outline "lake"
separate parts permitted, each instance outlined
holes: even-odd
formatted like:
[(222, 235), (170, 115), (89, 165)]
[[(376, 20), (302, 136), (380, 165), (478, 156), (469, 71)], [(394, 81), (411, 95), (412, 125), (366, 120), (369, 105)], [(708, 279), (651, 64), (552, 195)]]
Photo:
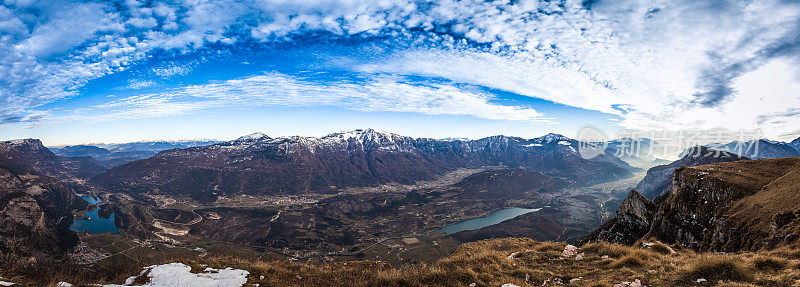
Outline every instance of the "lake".
[(495, 211), (484, 217), (467, 220), (451, 225), (450, 225), (435, 231), (451, 234), (463, 231), (478, 229), (496, 224), (504, 221), (527, 213), (539, 211), (541, 208), (532, 209), (520, 208), (509, 208), (506, 209)]
[[(86, 231), (91, 234), (106, 233), (118, 233), (118, 230), (114, 222), (114, 214), (112, 213), (109, 218), (102, 218), (98, 215), (100, 208), (96, 207), (91, 211), (86, 212), (85, 216), (90, 219), (83, 219), (75, 220), (69, 229), (78, 232), (82, 232)], [(89, 196), (82, 196), (81, 198), (92, 204), (97, 204), (102, 201)]]

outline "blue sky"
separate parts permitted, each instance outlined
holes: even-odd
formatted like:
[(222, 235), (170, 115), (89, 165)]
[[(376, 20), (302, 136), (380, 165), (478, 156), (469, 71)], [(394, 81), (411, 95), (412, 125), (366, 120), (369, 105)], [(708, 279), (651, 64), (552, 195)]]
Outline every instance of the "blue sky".
[(612, 134), (618, 129), (657, 130), (706, 129), (760, 129), (770, 138), (786, 140), (800, 136), (800, 78), (798, 73), (800, 6), (793, 1), (353, 1), (342, 0), (272, 1), (5, 1), (0, 10), (0, 139), (35, 137), (50, 145), (166, 139), (230, 139), (259, 130), (272, 136), (295, 135), (321, 136), (336, 131), (370, 127), (416, 137), (480, 137), (499, 134), (533, 137), (555, 132), (571, 136), (588, 124)]

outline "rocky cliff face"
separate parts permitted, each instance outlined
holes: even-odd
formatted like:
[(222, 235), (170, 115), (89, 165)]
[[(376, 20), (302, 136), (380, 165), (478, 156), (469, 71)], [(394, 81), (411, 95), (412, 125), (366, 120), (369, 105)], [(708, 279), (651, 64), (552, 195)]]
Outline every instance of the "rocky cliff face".
[(15, 257), (31, 257), (41, 260), (56, 259), (61, 257), (77, 243), (77, 237), (69, 228), (73, 220), (72, 211), (86, 208), (86, 202), (76, 196), (72, 190), (54, 178), (41, 174), (33, 168), (25, 164), (22, 159), (31, 158), (31, 154), (26, 154), (29, 150), (18, 150), (12, 145), (0, 143), (0, 253), (9, 254)]
[[(796, 242), (800, 228), (798, 201), (800, 203), (800, 195), (796, 192), (800, 186), (800, 158), (778, 158), (721, 163), (676, 169), (672, 188), (663, 201), (657, 205), (657, 211), (651, 216), (649, 230), (645, 235), (636, 237), (634, 233), (630, 233), (631, 241), (651, 237), (669, 243), (676, 243), (698, 250), (728, 251), (751, 250)], [(609, 226), (605, 226), (594, 233), (608, 233)], [(609, 222), (619, 221), (615, 219)]]
[[(633, 168), (618, 160), (594, 161), (582, 159), (576, 151), (577, 142), (558, 135), (551, 135), (529, 140), (513, 137), (497, 136), (471, 141), (444, 141), (428, 139), (417, 139), (368, 129), (333, 134), (320, 138), (298, 137), (272, 138), (262, 134), (246, 136), (236, 140), (209, 146), (165, 151), (149, 159), (134, 162), (109, 170), (92, 181), (108, 190), (130, 193), (156, 192), (177, 195), (187, 195), (199, 200), (214, 200), (217, 195), (234, 194), (294, 194), (306, 192), (325, 192), (347, 187), (371, 186), (391, 182), (408, 184), (419, 180), (430, 179), (447, 171), (463, 167), (497, 166), (522, 167), (554, 177), (570, 179), (573, 183), (601, 182), (630, 176)], [(615, 159), (608, 154), (607, 159)]]
[[(672, 186), (672, 175), (676, 168), (683, 167), (690, 167), (720, 162), (726, 162), (749, 159), (738, 155), (723, 151), (716, 150), (702, 146), (698, 146), (685, 150), (682, 155), (682, 158), (669, 164), (656, 166), (648, 170), (646, 176), (637, 184), (636, 189), (642, 195), (648, 199), (653, 200), (670, 190)], [(659, 201), (664, 198), (656, 200)]]
[(591, 242), (602, 241), (624, 244), (632, 244), (645, 235), (650, 229), (652, 219), (657, 209), (656, 205), (635, 190), (632, 190), (616, 211), (616, 216), (605, 223), (599, 228), (586, 237), (579, 240), (575, 243), (580, 244)]
[(755, 249), (767, 246), (776, 241), (794, 241), (796, 236), (789, 236), (787, 232), (795, 230), (800, 223), (787, 216), (796, 212), (800, 197), (794, 193), (800, 185), (800, 158), (779, 158), (781, 159), (758, 160), (709, 165), (679, 170), (675, 174), (675, 185), (655, 216), (648, 236), (652, 236), (669, 242), (675, 242), (701, 250), (731, 251), (745, 249)]

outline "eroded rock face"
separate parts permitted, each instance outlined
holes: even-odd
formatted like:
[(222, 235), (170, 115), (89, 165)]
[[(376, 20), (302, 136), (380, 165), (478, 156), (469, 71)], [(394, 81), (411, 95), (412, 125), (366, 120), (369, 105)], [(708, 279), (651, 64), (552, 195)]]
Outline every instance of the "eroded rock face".
[(631, 191), (616, 212), (616, 217), (608, 221), (588, 236), (579, 240), (578, 244), (590, 242), (603, 241), (624, 244), (632, 244), (647, 233), (649, 231), (652, 218), (657, 209), (656, 205), (635, 190)]
[(86, 208), (86, 202), (77, 197), (72, 190), (54, 178), (41, 174), (32, 167), (26, 164), (28, 155), (10, 145), (0, 142), (0, 253), (22, 258), (35, 258), (39, 261), (60, 258), (77, 243), (78, 238), (69, 228), (73, 220), (72, 211)]
[(31, 229), (33, 231), (43, 231), (46, 229), (44, 217), (44, 214), (35, 200), (29, 196), (20, 196), (10, 200), (0, 212), (4, 220), (7, 221), (8, 225), (18, 225), (22, 227)]
[[(800, 195), (797, 191), (800, 186), (800, 158), (778, 158), (720, 163), (687, 168), (677, 168), (674, 174), (672, 189), (664, 196), (664, 200), (656, 205), (657, 211), (648, 217), (646, 212), (636, 212), (644, 210), (635, 195), (629, 196), (620, 208), (617, 217), (609, 221), (589, 236), (586, 241), (602, 240), (623, 243), (631, 243), (643, 238), (653, 238), (669, 244), (676, 243), (697, 250), (725, 251), (752, 250), (797, 242), (800, 226)], [(649, 217), (649, 230), (644, 234), (635, 231), (640, 231)]]

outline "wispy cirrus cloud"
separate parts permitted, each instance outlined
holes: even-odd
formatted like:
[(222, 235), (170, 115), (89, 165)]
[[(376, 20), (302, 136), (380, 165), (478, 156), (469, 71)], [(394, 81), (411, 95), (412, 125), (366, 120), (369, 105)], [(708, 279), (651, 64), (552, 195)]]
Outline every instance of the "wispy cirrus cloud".
[(405, 112), (435, 115), (467, 115), (485, 119), (500, 120), (525, 121), (547, 123), (551, 120), (530, 107), (509, 106), (492, 103), (493, 96), (474, 89), (466, 89), (446, 84), (417, 83), (386, 76), (359, 82), (347, 82), (323, 83), (278, 73), (260, 75), (201, 85), (194, 85), (162, 92), (132, 96), (75, 111), (65, 115), (52, 115), (50, 121), (90, 120), (113, 120), (167, 116), (181, 114), (210, 108), (268, 106), (300, 107), (328, 106), (358, 111), (381, 112)]

